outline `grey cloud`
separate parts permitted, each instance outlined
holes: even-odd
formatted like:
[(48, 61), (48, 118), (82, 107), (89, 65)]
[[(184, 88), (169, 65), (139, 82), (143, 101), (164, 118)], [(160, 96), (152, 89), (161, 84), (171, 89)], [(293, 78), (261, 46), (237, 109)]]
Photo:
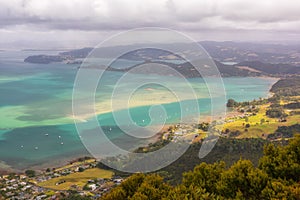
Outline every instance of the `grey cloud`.
[[(204, 0), (200, 1), (192, 0), (187, 1), (173, 0), (169, 0), (165, 1), (161, 0), (144, 1), (136, 0), (125, 1), (117, 0), (22, 0), (13, 0), (9, 1), (3, 0), (0, 3), (0, 27), (6, 27), (18, 25), (34, 25), (41, 28), (60, 29), (106, 30), (124, 29), (145, 26), (151, 26), (184, 27), (186, 23), (191, 27), (197, 28), (200, 30), (212, 27), (217, 28), (225, 27), (235, 29), (229, 24), (235, 24), (235, 27), (247, 29), (248, 24), (251, 24), (253, 29), (261, 29), (265, 24), (271, 29), (281, 29), (275, 25), (278, 22), (283, 22), (300, 21), (300, 15), (298, 9), (300, 6), (300, 1), (291, 1), (288, 3), (276, 0), (254, 1), (250, 1), (226, 0), (222, 1), (212, 0)], [(287, 29), (295, 27), (283, 27)]]
[[(299, 38), (300, 16), (300, 1), (296, 0), (284, 1), (278, 0), (174, 0), (70, 0), (0, 0), (0, 38), (14, 42), (22, 40), (34, 40), (41, 39), (56, 40), (60, 39), (65, 43), (68, 39), (72, 45), (76, 42), (89, 40), (105, 33), (104, 35), (110, 35), (119, 31), (135, 28), (154, 26), (175, 29), (194, 36), (195, 38), (217, 40), (227, 40), (258, 39)], [(2, 43), (7, 41), (0, 41)]]

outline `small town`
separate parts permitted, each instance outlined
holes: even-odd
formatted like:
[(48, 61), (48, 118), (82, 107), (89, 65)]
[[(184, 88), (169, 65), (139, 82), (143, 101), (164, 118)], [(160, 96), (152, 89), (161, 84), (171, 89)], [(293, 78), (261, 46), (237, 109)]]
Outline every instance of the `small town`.
[[(112, 188), (120, 184), (123, 180), (121, 177), (115, 176), (109, 171), (97, 168), (97, 161), (94, 159), (83, 158), (76, 162), (57, 169), (49, 169), (36, 175), (34, 170), (26, 170), (24, 174), (19, 174), (13, 173), (0, 176), (0, 199), (10, 199), (17, 200), (28, 199), (33, 200), (50, 199), (54, 200), (59, 199), (73, 195), (77, 195), (90, 197), (92, 199), (97, 199)], [(74, 177), (74, 185), (71, 181), (70, 175)], [(98, 177), (106, 177), (104, 178), (95, 178), (99, 175)], [(90, 175), (90, 179), (88, 179)]]
[[(73, 195), (79, 195), (83, 197), (88, 197), (92, 199), (97, 199), (118, 185), (122, 183), (124, 177), (117, 176), (111, 171), (98, 168), (97, 164), (99, 163), (96, 159), (88, 157), (80, 158), (62, 167), (56, 169), (54, 168), (47, 168), (46, 170), (37, 172), (33, 170), (26, 170), (24, 174), (11, 173), (9, 174), (0, 176), (0, 199), (8, 199), (19, 200), (26, 199), (35, 200), (50, 199), (52, 200), (59, 199)], [(160, 135), (160, 139), (154, 144), (156, 145), (163, 141), (176, 142), (182, 139), (195, 142), (198, 137), (203, 138), (204, 136), (200, 129), (198, 129), (199, 124), (176, 124), (178, 125), (171, 126), (164, 132)], [(152, 148), (150, 144), (148, 147), (141, 147), (148, 150)]]

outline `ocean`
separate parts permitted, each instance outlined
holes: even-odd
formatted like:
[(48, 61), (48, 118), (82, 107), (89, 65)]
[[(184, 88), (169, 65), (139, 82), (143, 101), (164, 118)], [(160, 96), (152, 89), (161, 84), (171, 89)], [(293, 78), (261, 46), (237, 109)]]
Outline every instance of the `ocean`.
[[(42, 166), (54, 166), (62, 160), (68, 160), (89, 154), (82, 143), (75, 127), (72, 115), (72, 92), (74, 82), (79, 65), (75, 64), (52, 63), (48, 65), (24, 63), (23, 59), (30, 55), (45, 54), (57, 54), (59, 51), (0, 51), (0, 168), (21, 170), (33, 167), (38, 168)], [(139, 89), (134, 95), (129, 108), (125, 107), (119, 110), (113, 110), (117, 113), (129, 112), (136, 123), (145, 127), (150, 121), (148, 112), (152, 104), (162, 104), (168, 116), (166, 123), (175, 123), (179, 121), (180, 103), (172, 93), (162, 86), (151, 84)], [(109, 130), (108, 137), (113, 141), (121, 140), (124, 134), (116, 124), (111, 110), (106, 106), (110, 104), (110, 94), (117, 80), (123, 75), (119, 72), (107, 72), (105, 77), (101, 81), (95, 97), (97, 118), (104, 129)], [(223, 78), (227, 99), (232, 98), (238, 101), (246, 101), (268, 96), (270, 86), (277, 80), (268, 78), (248, 77)], [(217, 94), (210, 97), (203, 78), (188, 79), (197, 94), (201, 117), (210, 114), (210, 98), (219, 98)], [(119, 68), (137, 63), (126, 60), (121, 60), (115, 65)], [(161, 77), (167, 82), (173, 85), (177, 83), (174, 77)], [(147, 74), (138, 74), (140, 79), (147, 78)], [(222, 100), (218, 106), (223, 107), (227, 103)], [(177, 90), (184, 90), (179, 84)], [(86, 119), (80, 119), (84, 124)], [(129, 88), (125, 83), (124, 88)], [(187, 98), (181, 101), (188, 101)]]

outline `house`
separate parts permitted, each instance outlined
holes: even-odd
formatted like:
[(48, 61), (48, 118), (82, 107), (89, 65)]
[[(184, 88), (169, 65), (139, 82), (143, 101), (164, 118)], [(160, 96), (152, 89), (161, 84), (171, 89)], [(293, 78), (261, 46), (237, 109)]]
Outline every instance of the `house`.
[(163, 140), (167, 140), (169, 136), (169, 133), (165, 133), (162, 137)]
[(41, 200), (47, 198), (47, 195), (44, 194), (44, 195), (37, 196), (36, 199), (37, 200)]
[(180, 135), (181, 136), (183, 134), (182, 131), (176, 131), (174, 134), (178, 136)]
[(93, 191), (97, 188), (96, 184), (90, 184), (89, 186), (88, 184), (88, 188), (89, 188)]

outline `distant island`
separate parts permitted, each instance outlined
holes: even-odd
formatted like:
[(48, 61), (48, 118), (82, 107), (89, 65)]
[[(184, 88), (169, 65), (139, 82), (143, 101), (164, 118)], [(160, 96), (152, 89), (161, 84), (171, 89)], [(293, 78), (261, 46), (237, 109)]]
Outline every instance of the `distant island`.
[[(289, 46), (289, 51), (285, 50), (288, 48), (284, 45), (259, 44), (227, 42), (199, 42), (208, 52), (213, 58), (218, 69), (223, 77), (229, 77), (238, 76), (242, 77), (253, 76), (268, 76), (277, 77), (288, 76), (296, 74), (300, 74), (300, 57), (297, 53), (300, 49), (294, 46)], [(186, 77), (201, 77), (201, 76), (190, 63), (186, 62), (178, 64), (171, 61), (176, 60), (182, 59), (176, 55), (175, 55), (165, 51), (156, 49), (146, 48), (148, 49), (139, 49), (122, 56), (119, 58), (129, 60), (138, 61), (141, 63), (126, 69), (120, 69), (108, 66), (107, 70), (116, 71), (127, 71), (139, 65), (151, 63), (163, 64), (171, 67)], [(86, 58), (93, 48), (83, 48), (70, 51), (62, 52), (57, 55), (35, 55), (27, 57), (24, 62), (40, 64), (47, 64), (55, 62), (63, 62), (67, 64), (81, 64), (83, 59)], [(125, 46), (116, 46), (114, 47), (102, 47), (97, 49), (99, 55), (104, 58), (108, 58), (111, 57), (116, 49), (120, 50), (128, 48)], [(89, 66), (89, 68), (102, 68), (105, 66)], [(165, 46), (162, 44), (162, 49)]]
[(24, 62), (32, 63), (47, 64), (54, 62), (60, 62), (64, 61), (63, 57), (62, 57), (59, 55), (55, 56), (51, 55), (33, 55), (35, 56), (30, 56), (25, 59)]

